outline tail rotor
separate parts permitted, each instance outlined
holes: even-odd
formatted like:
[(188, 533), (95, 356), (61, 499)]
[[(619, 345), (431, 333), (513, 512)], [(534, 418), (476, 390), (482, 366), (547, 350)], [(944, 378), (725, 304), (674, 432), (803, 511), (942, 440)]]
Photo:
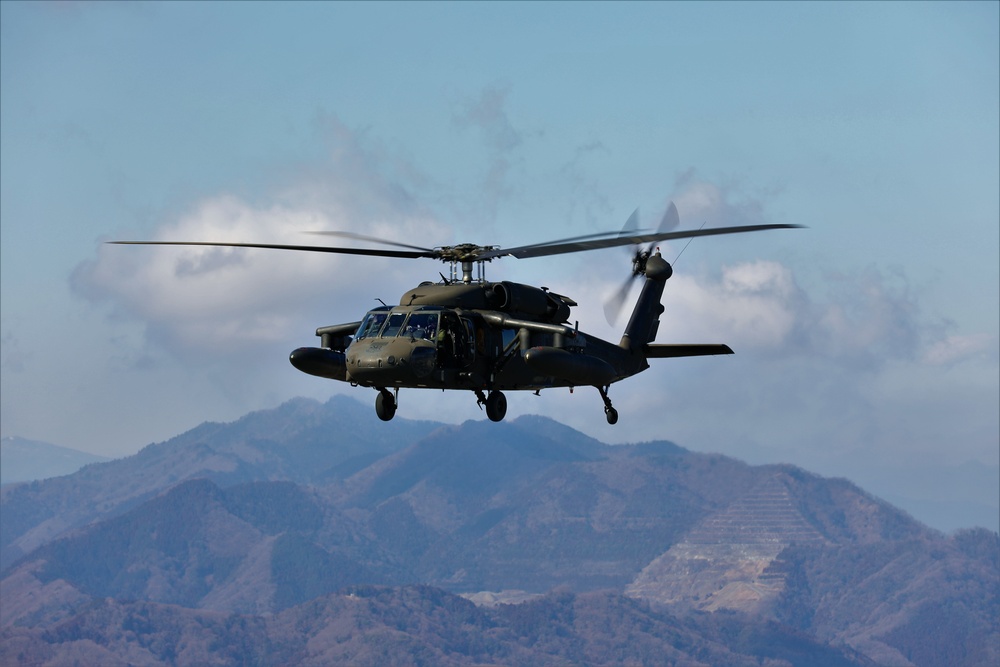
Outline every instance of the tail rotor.
[[(638, 276), (645, 274), (646, 264), (655, 249), (657, 241), (652, 241), (645, 248), (640, 244), (635, 244), (633, 248), (632, 269), (631, 274), (609, 299), (605, 301), (604, 308), (605, 317), (609, 324), (614, 326), (620, 316), (629, 292), (633, 283)], [(671, 201), (661, 220), (657, 230), (658, 234), (672, 231), (679, 226), (679, 215), (675, 205)], [(638, 229), (638, 209), (636, 209), (626, 222), (619, 237), (626, 238), (634, 235)]]

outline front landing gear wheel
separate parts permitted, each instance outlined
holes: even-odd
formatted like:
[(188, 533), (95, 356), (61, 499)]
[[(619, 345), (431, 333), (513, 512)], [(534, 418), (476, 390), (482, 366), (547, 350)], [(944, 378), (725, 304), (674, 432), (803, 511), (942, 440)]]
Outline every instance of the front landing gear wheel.
[(605, 409), (607, 422), (611, 425), (617, 424), (618, 419), (618, 413), (616, 409), (612, 407), (608, 407)]
[(507, 409), (507, 401), (505, 395), (499, 391), (492, 391), (488, 396), (485, 403), (486, 411), (488, 418), (494, 422), (498, 422), (504, 419)]
[(395, 399), (392, 393), (385, 389), (380, 389), (375, 402), (375, 408), (377, 416), (383, 421), (389, 421), (394, 417), (397, 406)]

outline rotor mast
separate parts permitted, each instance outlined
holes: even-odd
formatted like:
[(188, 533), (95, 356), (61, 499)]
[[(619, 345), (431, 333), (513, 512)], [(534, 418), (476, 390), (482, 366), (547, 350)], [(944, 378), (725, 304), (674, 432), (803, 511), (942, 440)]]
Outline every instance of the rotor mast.
[[(468, 284), (472, 282), (473, 278), (472, 274), (473, 270), (473, 262), (469, 261), (461, 261), (462, 273), (462, 283)], [(480, 277), (482, 274), (482, 263), (480, 262), (475, 263), (480, 267)]]

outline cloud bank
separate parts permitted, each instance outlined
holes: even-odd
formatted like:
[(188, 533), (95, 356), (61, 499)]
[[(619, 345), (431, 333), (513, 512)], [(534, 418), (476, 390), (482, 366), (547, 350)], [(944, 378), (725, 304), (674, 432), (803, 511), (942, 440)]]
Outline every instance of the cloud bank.
[[(195, 246), (126, 246), (101, 244), (96, 257), (77, 266), (70, 279), (73, 291), (91, 301), (110, 304), (112, 316), (142, 322), (149, 342), (163, 346), (182, 359), (198, 360), (206, 355), (242, 355), (276, 343), (303, 342), (317, 326), (359, 319), (376, 298), (395, 299), (412, 282), (432, 268), (425, 262), (295, 251)], [(258, 193), (256, 202), (231, 194), (218, 194), (195, 203), (187, 212), (158, 226), (148, 238), (131, 240), (245, 242), (305, 245), (352, 245), (359, 248), (367, 244), (308, 234), (319, 231), (349, 231), (395, 241), (431, 247), (449, 241), (450, 231), (419, 206), (399, 171), (408, 171), (379, 147), (333, 118), (320, 119), (331, 147), (327, 163), (296, 168), (292, 182), (269, 193)]]

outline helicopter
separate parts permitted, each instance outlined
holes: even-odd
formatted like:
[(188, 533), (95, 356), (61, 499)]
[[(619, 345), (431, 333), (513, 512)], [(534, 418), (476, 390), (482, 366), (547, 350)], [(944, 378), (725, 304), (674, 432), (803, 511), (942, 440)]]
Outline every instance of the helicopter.
[[(439, 260), (450, 266), (449, 276), (439, 273), (441, 281), (426, 281), (402, 294), (398, 305), (381, 305), (368, 311), (360, 320), (316, 328), (319, 347), (299, 347), (290, 353), (290, 364), (306, 374), (376, 389), (375, 412), (382, 421), (390, 421), (396, 414), (400, 388), (424, 388), (471, 391), (491, 422), (503, 421), (508, 408), (504, 391), (540, 391), (552, 388), (594, 387), (601, 394), (607, 423), (616, 425), (619, 415), (608, 394), (611, 385), (646, 370), (651, 359), (733, 354), (727, 344), (660, 344), (654, 342), (663, 308), (660, 299), (674, 268), (662, 256), (656, 243), (669, 240), (802, 227), (790, 224), (763, 224), (676, 231), (680, 217), (672, 201), (655, 233), (637, 230), (638, 208), (620, 232), (605, 232), (510, 248), (469, 243), (428, 248), (338, 230), (314, 233), (394, 247), (378, 248), (197, 241), (109, 241), (114, 244), (235, 247), (273, 249), (409, 259), (426, 258)], [(626, 297), (633, 280), (643, 278), (642, 289), (618, 344), (582, 332), (577, 322), (570, 326), (571, 308), (578, 305), (572, 298), (541, 287), (506, 281), (492, 282), (485, 278), (485, 264), (502, 257), (531, 258), (633, 245), (632, 273), (605, 310), (610, 322)]]

